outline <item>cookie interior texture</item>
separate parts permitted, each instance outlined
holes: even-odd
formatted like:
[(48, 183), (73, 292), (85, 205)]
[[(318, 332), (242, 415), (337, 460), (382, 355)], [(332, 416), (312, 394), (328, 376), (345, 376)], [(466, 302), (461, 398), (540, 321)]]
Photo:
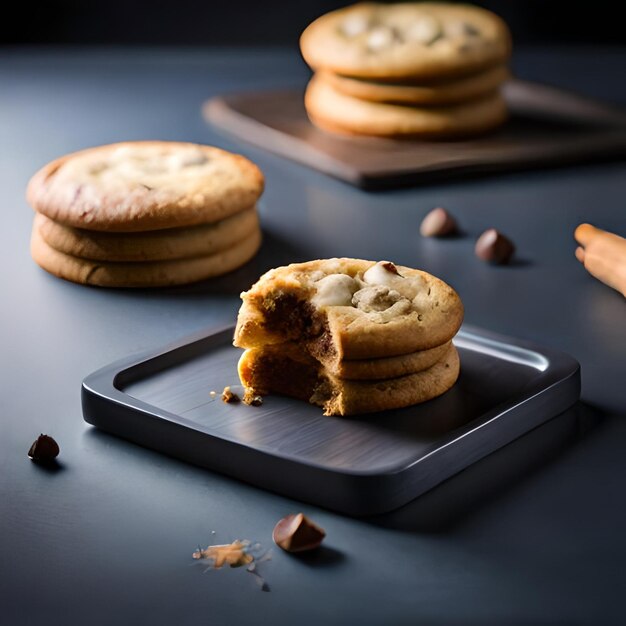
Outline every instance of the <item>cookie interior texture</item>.
[(418, 372), (397, 377), (374, 380), (346, 380), (332, 375), (318, 362), (304, 352), (286, 351), (278, 344), (245, 351), (239, 360), (238, 369), (240, 379), (250, 395), (265, 395), (272, 392), (294, 397), (322, 407), (325, 415), (353, 415), (402, 408), (432, 399), (448, 391), (457, 380), (460, 367), (458, 354), (453, 344), (447, 344), (441, 358), (428, 368)]

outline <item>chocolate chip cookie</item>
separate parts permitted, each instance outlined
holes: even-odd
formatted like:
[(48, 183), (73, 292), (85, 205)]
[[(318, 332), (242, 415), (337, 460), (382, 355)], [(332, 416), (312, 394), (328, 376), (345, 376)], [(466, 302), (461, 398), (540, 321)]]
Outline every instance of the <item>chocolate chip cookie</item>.
[(303, 57), (314, 70), (324, 70), (347, 76), (383, 80), (412, 78), (457, 77), (473, 73), (505, 62), (510, 57), (511, 39), (507, 25), (492, 12), (472, 5), (429, 2), (418, 2), (387, 4), (369, 2), (354, 5), (325, 14), (310, 24), (302, 34), (300, 44)]
[(27, 188), (27, 199), (36, 211), (55, 221), (68, 226), (92, 230), (130, 232), (182, 227), (218, 221), (254, 205), (263, 191), (264, 179), (258, 167), (244, 157), (210, 146), (178, 142), (146, 141), (119, 143), (92, 148), (61, 157), (46, 165), (33, 176)]

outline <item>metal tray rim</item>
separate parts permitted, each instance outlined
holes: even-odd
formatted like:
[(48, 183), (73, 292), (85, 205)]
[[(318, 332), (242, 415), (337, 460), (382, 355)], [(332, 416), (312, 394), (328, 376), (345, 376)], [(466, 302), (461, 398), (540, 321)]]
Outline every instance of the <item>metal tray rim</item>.
[[(378, 467), (373, 470), (341, 468), (332, 468), (283, 452), (279, 454), (275, 451), (259, 446), (250, 445), (235, 438), (198, 427), (197, 423), (131, 396), (119, 388), (116, 383), (132, 369), (151, 361), (157, 361), (167, 354), (183, 349), (202, 341), (233, 330), (234, 325), (225, 325), (197, 332), (157, 348), (123, 358), (101, 368), (88, 375), (82, 382), (83, 393), (92, 394), (115, 404), (151, 417), (170, 422), (212, 438), (272, 456), (288, 462), (306, 466), (313, 469), (351, 477), (376, 477), (397, 475), (415, 467), (439, 451), (486, 427), (492, 422), (517, 407), (548, 391), (555, 384), (579, 374), (579, 364), (574, 358), (562, 352), (537, 346), (531, 342), (511, 339), (473, 326), (464, 324), (457, 337), (464, 348), (484, 344), (487, 348), (486, 352), (493, 356), (495, 351), (509, 360), (523, 364), (538, 371), (537, 378), (518, 395), (482, 414), (481, 422), (471, 426), (476, 420), (450, 432), (446, 437), (431, 445), (428, 451), (410, 463), (400, 466)], [(555, 370), (567, 370), (569, 374), (557, 376)], [(85, 421), (90, 422), (84, 414)]]

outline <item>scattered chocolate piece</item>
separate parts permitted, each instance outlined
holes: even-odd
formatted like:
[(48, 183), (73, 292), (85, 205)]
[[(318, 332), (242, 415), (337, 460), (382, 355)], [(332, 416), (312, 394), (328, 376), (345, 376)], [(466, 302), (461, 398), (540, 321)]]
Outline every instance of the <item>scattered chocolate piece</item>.
[(36, 441), (31, 446), (28, 452), (28, 456), (34, 461), (42, 463), (50, 463), (57, 457), (60, 451), (58, 444), (52, 437), (44, 434), (40, 434)]
[(223, 402), (228, 403), (237, 403), (241, 400), (239, 396), (230, 389), (230, 386), (225, 386), (221, 398)]
[(515, 251), (515, 247), (511, 240), (494, 228), (484, 231), (475, 243), (475, 253), (477, 257), (487, 262), (498, 264), (508, 264)]
[(458, 226), (454, 217), (444, 208), (439, 207), (430, 211), (423, 219), (420, 226), (420, 234), (425, 237), (440, 237), (452, 234), (458, 231)]
[(317, 548), (322, 542), (325, 536), (325, 531), (313, 522), (302, 513), (288, 515), (279, 521), (274, 528), (273, 533), (273, 539), (276, 544), (287, 552), (301, 552), (311, 550)]

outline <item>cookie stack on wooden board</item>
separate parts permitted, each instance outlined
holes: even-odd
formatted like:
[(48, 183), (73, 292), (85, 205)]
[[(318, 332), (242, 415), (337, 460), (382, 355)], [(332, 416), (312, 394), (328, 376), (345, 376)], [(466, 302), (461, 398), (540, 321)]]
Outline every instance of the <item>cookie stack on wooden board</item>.
[(455, 138), (478, 134), (494, 129), (506, 120), (507, 110), (499, 89), (509, 75), (507, 64), (511, 51), (511, 38), (506, 24), (492, 12), (470, 5), (427, 2), (393, 4), (361, 3), (323, 15), (306, 28), (300, 39), (302, 55), (315, 73), (306, 90), (305, 107), (312, 122), (321, 128), (335, 133), (390, 137)]
[(264, 178), (258, 167), (243, 157), (212, 147), (190, 143), (146, 141), (105, 145), (64, 156), (48, 164), (35, 174), (28, 185), (27, 198), (36, 212), (31, 241), (31, 255), (41, 267), (58, 276), (78, 283), (111, 287), (145, 287), (178, 285), (202, 280), (232, 271), (252, 258), (260, 246), (261, 234), (256, 206), (264, 186)]
[(447, 391), (455, 382), (459, 373), (459, 357), (452, 341), (460, 326), (463, 316), (463, 306), (456, 292), (441, 280), (423, 271), (397, 266), (392, 263), (341, 258), (312, 261), (273, 269), (262, 276), (242, 297), (233, 344), (245, 349), (237, 367), (248, 398), (273, 392), (295, 397), (323, 407), (325, 415), (349, 415), (404, 407), (431, 399)]

